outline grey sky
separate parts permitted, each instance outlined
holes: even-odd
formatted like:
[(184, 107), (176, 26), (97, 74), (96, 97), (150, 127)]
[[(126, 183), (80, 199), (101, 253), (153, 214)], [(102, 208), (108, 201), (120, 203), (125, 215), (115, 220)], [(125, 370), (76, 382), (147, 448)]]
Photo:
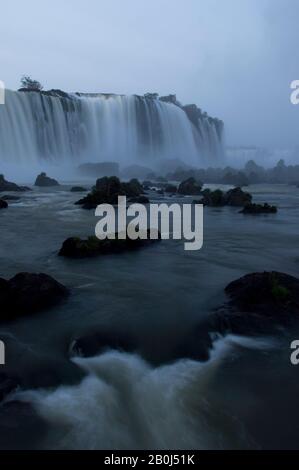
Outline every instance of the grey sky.
[(160, 94), (175, 93), (183, 103), (194, 102), (211, 114), (225, 120), (228, 144), (250, 144), (286, 147), (299, 144), (299, 108), (290, 104), (290, 81), (299, 78), (298, 46), (299, 42), (299, 0), (53, 0), (28, 0), (24, 3), (14, 0), (7, 2), (0, 0), (1, 12), (0, 79), (5, 81), (7, 87), (14, 89), (18, 87), (20, 77), (26, 73), (38, 79), (48, 88), (59, 88), (69, 91), (89, 91), (142, 94), (149, 91), (156, 91)]

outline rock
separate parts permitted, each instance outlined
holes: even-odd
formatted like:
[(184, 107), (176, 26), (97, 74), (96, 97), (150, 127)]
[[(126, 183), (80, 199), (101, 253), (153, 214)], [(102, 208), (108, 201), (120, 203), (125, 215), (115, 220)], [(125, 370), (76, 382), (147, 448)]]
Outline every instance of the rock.
[(161, 239), (160, 233), (158, 233), (158, 240), (149, 239), (150, 230), (148, 230), (148, 239), (144, 240), (139, 239), (133, 240), (127, 238), (124, 240), (118, 239), (118, 234), (116, 234), (116, 240), (111, 240), (107, 239), (101, 240), (94, 236), (87, 238), (89, 239), (72, 238), (68, 238), (63, 244), (59, 252), (59, 256), (71, 258), (85, 258), (124, 252), (127, 251), (133, 251), (149, 245)]
[(244, 192), (241, 188), (238, 187), (230, 190), (226, 193), (219, 189), (212, 191), (210, 189), (206, 189), (202, 192), (203, 198), (199, 201), (194, 201), (194, 203), (199, 203), (205, 205), (205, 206), (218, 207), (228, 206), (243, 207), (251, 203), (252, 197), (249, 193)]
[(35, 186), (40, 187), (50, 187), (59, 186), (59, 183), (54, 179), (47, 176), (46, 173), (42, 172), (37, 178), (35, 182)]
[(19, 192), (30, 191), (30, 188), (29, 188), (25, 186), (19, 186), (16, 184), (5, 180), (4, 175), (0, 175), (0, 192), (14, 192), (12, 191)]
[(178, 189), (178, 193), (184, 195), (199, 195), (201, 192), (202, 187), (202, 183), (196, 181), (195, 178), (191, 177), (184, 181), (180, 184)]
[(165, 191), (167, 193), (177, 193), (177, 187), (174, 185), (168, 184), (167, 186), (166, 184)]
[(8, 205), (6, 201), (2, 199), (0, 199), (0, 209), (4, 209), (8, 208)]
[(205, 189), (202, 193), (203, 197), (201, 201), (194, 201), (194, 203), (199, 203), (208, 206), (217, 207), (226, 205), (225, 204), (225, 193), (219, 189), (212, 191), (209, 189)]
[(223, 333), (231, 332), (235, 334), (261, 334), (272, 333), (280, 326), (286, 327), (299, 320), (299, 279), (283, 273), (277, 272), (265, 272), (261, 273), (253, 273), (245, 276), (233, 282), (226, 287), (225, 291), (229, 298), (228, 303), (221, 307), (211, 319), (211, 330)]
[(118, 196), (125, 196), (129, 198), (135, 198), (140, 196), (144, 192), (142, 186), (137, 179), (132, 179), (131, 181), (122, 183), (117, 177), (105, 177), (97, 180), (96, 185), (91, 192), (84, 198), (76, 202), (77, 205), (82, 205), (84, 209), (95, 209), (98, 205), (103, 204), (112, 204), (114, 205), (118, 203)]
[(262, 205), (260, 204), (247, 204), (241, 212), (239, 213), (256, 215), (261, 214), (274, 214), (278, 212), (277, 207), (275, 206), (270, 206), (270, 205), (266, 203)]
[(71, 188), (71, 192), (75, 193), (78, 192), (86, 192), (87, 190), (86, 188), (79, 186), (75, 186)]
[(252, 197), (249, 193), (242, 191), (241, 187), (236, 187), (236, 188), (229, 190), (225, 195), (225, 205), (238, 207), (242, 207), (246, 205), (251, 203), (252, 199)]
[(160, 195), (164, 195), (164, 190), (162, 189), (160, 189), (156, 191), (158, 195), (159, 194)]
[(115, 350), (127, 352), (131, 353), (136, 351), (137, 347), (136, 343), (130, 336), (126, 336), (113, 332), (104, 332), (104, 331), (90, 334), (74, 340), (70, 347), (70, 356), (90, 357), (98, 355), (103, 353), (109, 350)]
[(68, 289), (48, 275), (43, 274), (20, 273), (8, 281), (0, 278), (0, 297), (1, 309), (0, 320), (10, 320), (22, 315), (32, 314), (54, 306), (68, 296)]

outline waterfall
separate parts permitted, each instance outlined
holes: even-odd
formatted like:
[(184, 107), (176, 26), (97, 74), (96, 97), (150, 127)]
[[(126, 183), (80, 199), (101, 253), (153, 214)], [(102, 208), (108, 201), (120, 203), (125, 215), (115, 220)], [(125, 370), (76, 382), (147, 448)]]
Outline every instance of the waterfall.
[(162, 159), (178, 159), (192, 165), (209, 164), (217, 163), (222, 153), (222, 132), (221, 121), (209, 117), (197, 108), (198, 114), (191, 120), (184, 108), (178, 104), (147, 96), (95, 95), (66, 94), (58, 91), (44, 92), (15, 92), (7, 90), (5, 105), (0, 105), (0, 163), (8, 163), (29, 165), (41, 162), (50, 163), (74, 163), (108, 161), (114, 161), (125, 164), (129, 163), (149, 164)]

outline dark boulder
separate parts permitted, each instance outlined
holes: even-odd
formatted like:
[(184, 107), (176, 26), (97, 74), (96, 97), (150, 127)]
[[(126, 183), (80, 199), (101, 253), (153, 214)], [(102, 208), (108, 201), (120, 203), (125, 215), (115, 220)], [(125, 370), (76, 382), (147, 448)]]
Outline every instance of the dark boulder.
[(267, 203), (263, 204), (247, 204), (241, 212), (239, 213), (256, 215), (263, 214), (274, 214), (278, 212), (278, 210), (276, 206), (272, 206)]
[(5, 200), (1, 199), (0, 200), (0, 209), (4, 209), (8, 208), (8, 204)]
[(202, 183), (195, 180), (195, 178), (191, 177), (184, 181), (180, 184), (178, 189), (178, 193), (182, 195), (199, 195), (201, 192), (203, 184)]
[(252, 196), (248, 193), (243, 191), (241, 188), (237, 187), (237, 188), (232, 189), (227, 192), (226, 193), (219, 189), (212, 191), (209, 189), (205, 189), (202, 193), (203, 198), (199, 201), (193, 201), (196, 203), (200, 203), (206, 206), (217, 207), (229, 206), (240, 207), (244, 207), (249, 204), (251, 204)]
[(198, 203), (202, 204), (206, 206), (216, 207), (220, 207), (225, 205), (225, 193), (219, 189), (212, 191), (210, 189), (206, 189), (202, 192), (203, 198), (199, 201), (194, 201), (194, 203)]
[(225, 195), (225, 205), (237, 207), (243, 207), (246, 205), (251, 203), (252, 199), (252, 195), (248, 193), (243, 191), (240, 187), (236, 187), (236, 188), (229, 190)]
[(87, 196), (80, 200), (76, 202), (77, 205), (81, 205), (84, 209), (95, 209), (98, 205), (103, 204), (111, 204), (115, 205), (118, 204), (118, 196), (125, 196), (129, 198), (134, 198), (138, 197), (144, 193), (143, 187), (136, 178), (128, 182), (122, 182), (116, 177), (105, 177), (97, 180), (96, 185), (91, 192)]
[(299, 321), (299, 279), (283, 273), (277, 272), (264, 272), (262, 273), (253, 273), (245, 276), (233, 282), (226, 287), (225, 291), (229, 298), (229, 301), (219, 309), (212, 317), (210, 321), (210, 326), (211, 330), (221, 332), (222, 334), (230, 332), (237, 334), (260, 334), (273, 333), (279, 326), (287, 327)]
[(22, 315), (32, 314), (54, 306), (68, 296), (68, 289), (48, 275), (43, 274), (20, 273), (8, 281), (0, 278), (0, 295), (1, 311), (0, 320), (10, 320)]
[(35, 186), (40, 187), (52, 187), (59, 186), (59, 183), (54, 179), (47, 176), (46, 173), (42, 172), (36, 179), (35, 184)]
[(68, 238), (63, 244), (59, 252), (59, 256), (70, 258), (85, 258), (118, 253), (129, 251), (133, 251), (149, 245), (161, 239), (161, 235), (158, 233), (158, 240), (150, 239), (150, 230), (148, 230), (148, 238), (144, 240), (139, 239), (135, 240), (132, 240), (128, 238), (124, 239), (119, 239), (117, 234), (114, 240), (107, 239), (101, 240), (94, 236), (87, 238), (89, 239), (72, 238)]
[(16, 184), (5, 180), (4, 175), (0, 175), (0, 192), (19, 192), (30, 191), (30, 188), (23, 186), (19, 186)]

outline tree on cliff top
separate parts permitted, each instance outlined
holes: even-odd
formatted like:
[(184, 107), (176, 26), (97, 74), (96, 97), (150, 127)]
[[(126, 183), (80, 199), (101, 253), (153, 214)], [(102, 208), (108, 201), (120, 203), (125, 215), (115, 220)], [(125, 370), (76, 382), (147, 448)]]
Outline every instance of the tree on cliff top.
[(35, 91), (41, 91), (43, 88), (42, 84), (39, 81), (31, 79), (29, 76), (23, 76), (21, 79), (21, 87), (24, 89)]

